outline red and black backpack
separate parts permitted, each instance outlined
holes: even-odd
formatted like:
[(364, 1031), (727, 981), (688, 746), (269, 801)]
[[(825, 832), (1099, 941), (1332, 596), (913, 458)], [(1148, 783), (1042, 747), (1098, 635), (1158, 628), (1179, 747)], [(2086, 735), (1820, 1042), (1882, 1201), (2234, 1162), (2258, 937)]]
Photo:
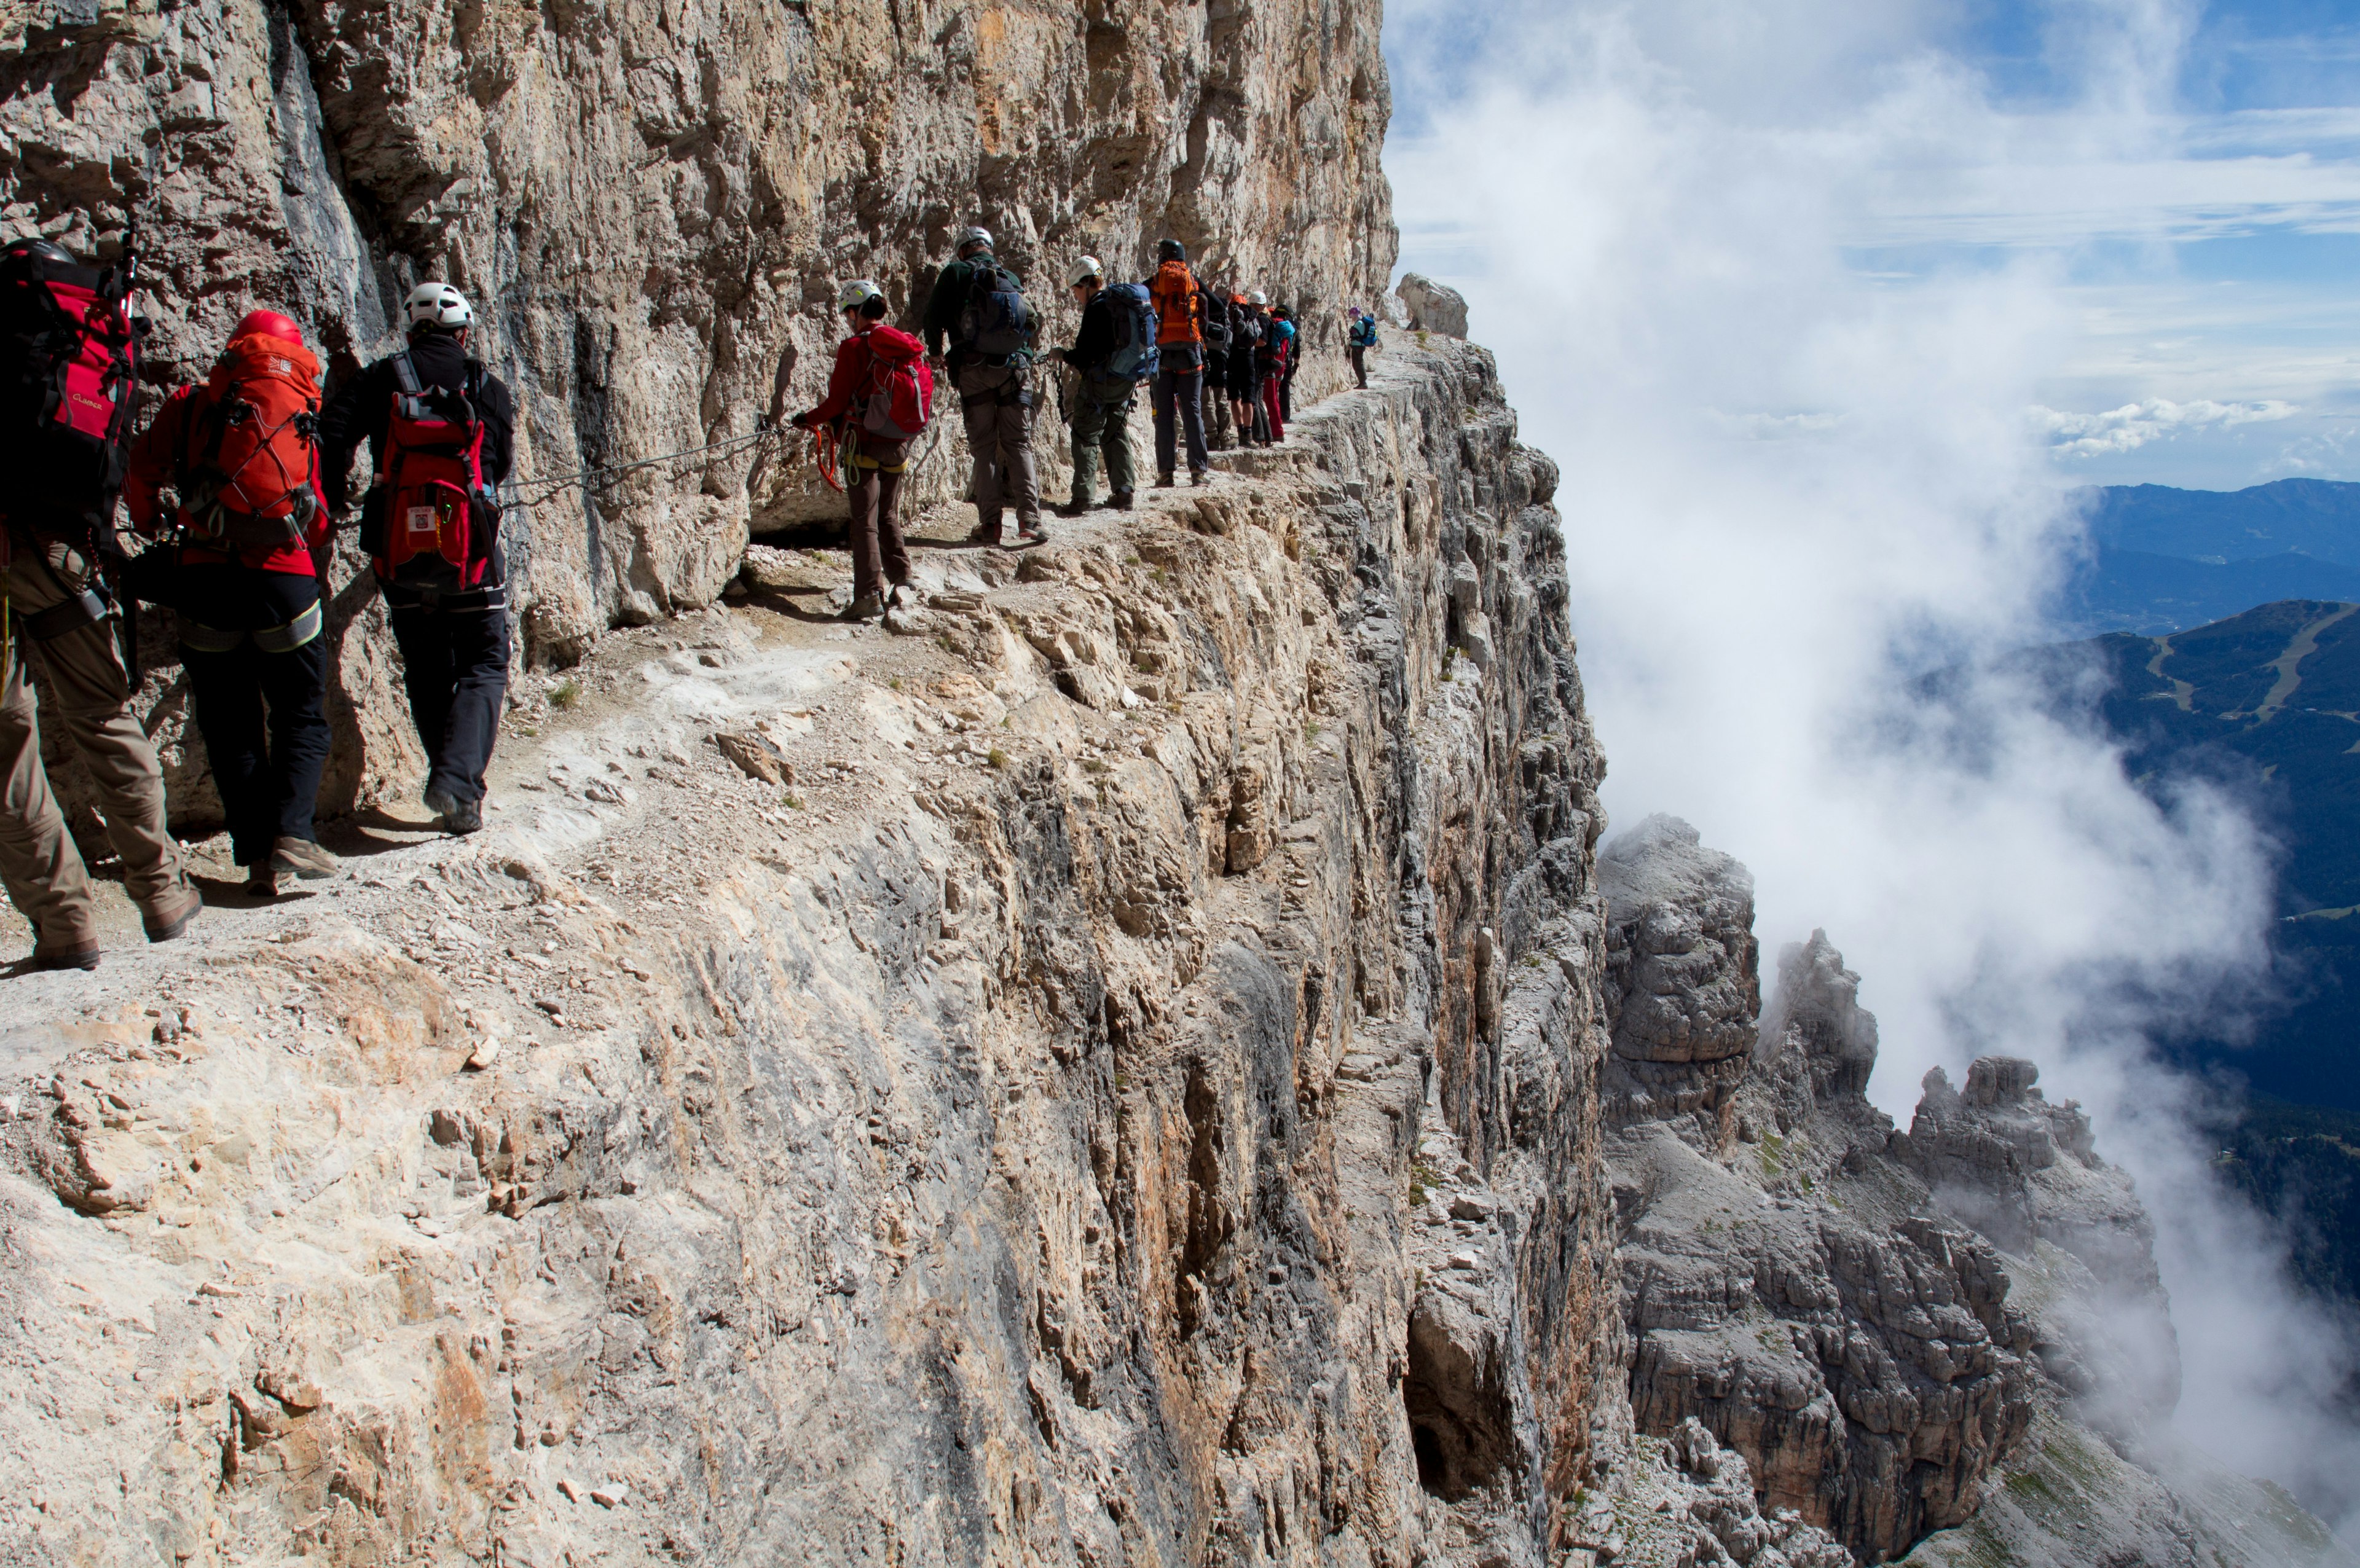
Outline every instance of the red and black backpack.
[(147, 326), (129, 312), (134, 265), (127, 253), (123, 263), (96, 269), (78, 266), (51, 242), (26, 238), (0, 248), (0, 456), (9, 471), (7, 508), (62, 514), (95, 525), (106, 519), (125, 476), (134, 419), (137, 356)]
[(321, 400), (318, 360), (298, 343), (257, 333), (233, 338), (209, 375), (203, 412), (191, 421), (180, 479), (184, 523), (198, 540), (242, 550), (266, 550), (302, 542), (317, 509), (313, 489)]
[(491, 541), (476, 525), (475, 502), (484, 490), (481, 454), (486, 431), (475, 404), (481, 368), (470, 359), (463, 390), (421, 387), (410, 355), (404, 352), (392, 359), (397, 384), (373, 500), (383, 511), (374, 562), (378, 577), (409, 584), (471, 589), (481, 585), (491, 558)]

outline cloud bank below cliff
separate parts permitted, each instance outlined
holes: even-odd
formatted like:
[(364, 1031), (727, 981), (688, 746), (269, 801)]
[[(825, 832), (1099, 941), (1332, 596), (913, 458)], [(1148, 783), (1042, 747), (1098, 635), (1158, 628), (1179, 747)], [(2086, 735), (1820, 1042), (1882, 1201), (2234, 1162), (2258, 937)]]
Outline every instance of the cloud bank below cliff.
[[(2272, 850), (2233, 802), (2193, 782), (2157, 801), (2126, 781), (2112, 750), (1993, 677), (1952, 711), (1913, 700), (1913, 676), (2042, 639), (2037, 607), (2078, 546), (2026, 410), (2074, 340), (2060, 257), (2028, 245), (2000, 263), (1896, 277), (1858, 267), (1848, 248), (1907, 169), (2005, 169), (2027, 132), (1904, 5), (1864, 17), (1839, 4), (1497, 6), (1471, 27), (1460, 11), (1426, 1), (1395, 9), (1393, 60), (1412, 133), (1390, 153), (1408, 264), (1462, 287), (1535, 441), (1559, 458), (1584, 672), (1612, 768), (1607, 803), (1620, 820), (1674, 811), (1755, 871), (1765, 953), (1823, 924), (1863, 975), (1886, 1045), (1873, 1094), (1905, 1118), (1925, 1069), (2000, 1051), (2042, 1061), (2050, 1088), (2091, 1102), (2109, 1154), (2131, 1165), (2153, 1207), (2188, 1365), (2181, 1427), (2239, 1467), (2267, 1472), (2352, 1525), (2360, 1439), (2318, 1399), (2346, 1347), (2313, 1309), (2284, 1289), (2267, 1235), (2203, 1176), (2200, 1093), (2148, 1065), (2149, 1038), (2198, 1018), (2233, 1018), (2266, 967)], [(2191, 13), (2159, 0), (2080, 7), (2048, 36), (2060, 95), (2043, 113), (2042, 166), (2105, 170), (2150, 150)]]

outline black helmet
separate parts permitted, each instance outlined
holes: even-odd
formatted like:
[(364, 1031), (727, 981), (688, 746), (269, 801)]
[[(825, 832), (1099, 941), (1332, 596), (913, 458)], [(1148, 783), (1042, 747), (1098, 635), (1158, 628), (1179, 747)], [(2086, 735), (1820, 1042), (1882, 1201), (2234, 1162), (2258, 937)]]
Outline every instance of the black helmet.
[(64, 265), (76, 265), (76, 258), (63, 247), (53, 241), (40, 235), (27, 235), (7, 242), (5, 247), (0, 247), (0, 255), (10, 256), (22, 256)]
[(1161, 241), (1158, 248), (1160, 260), (1175, 260), (1185, 261), (1186, 257), (1184, 245), (1175, 239), (1167, 238)]

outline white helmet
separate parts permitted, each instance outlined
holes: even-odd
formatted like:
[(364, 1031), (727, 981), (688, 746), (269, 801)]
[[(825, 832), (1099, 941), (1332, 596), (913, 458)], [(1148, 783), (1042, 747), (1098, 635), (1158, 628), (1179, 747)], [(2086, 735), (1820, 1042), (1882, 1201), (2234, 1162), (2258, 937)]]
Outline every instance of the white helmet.
[(1262, 291), (1258, 289), (1251, 292), (1249, 296), (1249, 303), (1256, 307), (1267, 306), (1269, 302), (1267, 295)]
[(874, 282), (868, 279), (858, 279), (844, 286), (838, 295), (838, 308), (840, 311), (849, 311), (859, 308), (872, 299), (882, 299), (882, 289)]
[(1102, 278), (1102, 267), (1098, 258), (1085, 255), (1077, 260), (1069, 277), (1069, 286), (1078, 286), (1089, 280)]
[(971, 247), (978, 245), (988, 250), (993, 245), (993, 238), (989, 232), (979, 225), (971, 225), (960, 231), (956, 238), (954, 248), (956, 253), (962, 256)]
[(467, 300), (456, 289), (445, 283), (428, 282), (420, 284), (410, 292), (405, 303), (405, 314), (410, 327), (430, 326), (454, 331), (470, 327), (473, 321), (473, 311)]

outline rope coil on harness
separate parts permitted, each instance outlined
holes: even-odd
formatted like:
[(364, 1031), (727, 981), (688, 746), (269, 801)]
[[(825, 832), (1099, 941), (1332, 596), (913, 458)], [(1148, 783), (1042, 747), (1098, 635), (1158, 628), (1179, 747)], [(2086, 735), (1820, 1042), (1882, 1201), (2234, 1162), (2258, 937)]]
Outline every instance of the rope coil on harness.
[(841, 441), (833, 427), (823, 426), (813, 429), (816, 463), (822, 478), (834, 490), (842, 493), (845, 487), (841, 478)]

